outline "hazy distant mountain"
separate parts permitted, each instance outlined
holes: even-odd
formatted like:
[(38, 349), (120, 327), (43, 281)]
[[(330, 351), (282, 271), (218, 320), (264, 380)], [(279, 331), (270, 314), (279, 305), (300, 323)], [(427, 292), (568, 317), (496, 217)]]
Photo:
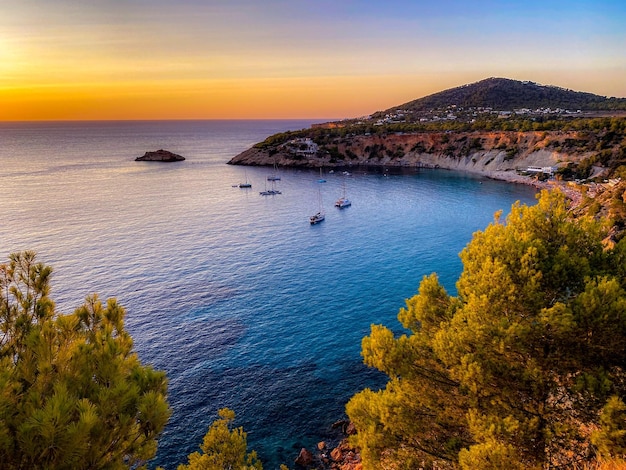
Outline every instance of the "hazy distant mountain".
[(598, 110), (626, 110), (626, 98), (609, 98), (585, 92), (578, 92), (554, 86), (547, 86), (527, 81), (520, 81), (503, 78), (489, 78), (484, 80), (439, 92), (392, 108), (386, 112), (394, 112), (398, 110), (407, 110), (415, 113), (444, 108), (454, 105), (464, 108), (475, 107), (491, 108), (495, 110), (509, 110), (525, 108), (531, 109), (546, 108), (560, 108), (574, 111), (579, 110), (585, 111)]

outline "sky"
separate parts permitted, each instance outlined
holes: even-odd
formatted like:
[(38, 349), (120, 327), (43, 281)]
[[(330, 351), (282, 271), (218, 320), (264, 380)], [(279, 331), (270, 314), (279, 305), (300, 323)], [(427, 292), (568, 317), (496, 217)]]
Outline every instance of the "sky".
[(626, 97), (626, 3), (622, 0), (315, 0), (0, 0), (0, 120), (197, 119), (336, 119), (365, 116), (443, 90), (492, 77), (525, 80), (608, 96)]

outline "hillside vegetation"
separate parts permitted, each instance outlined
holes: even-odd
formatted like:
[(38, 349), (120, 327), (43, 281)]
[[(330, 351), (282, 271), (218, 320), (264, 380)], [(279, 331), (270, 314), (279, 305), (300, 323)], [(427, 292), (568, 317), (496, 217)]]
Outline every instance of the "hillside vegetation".
[[(541, 121), (534, 121), (526, 118), (492, 119), (469, 123), (447, 121), (438, 123), (393, 123), (382, 125), (363, 123), (331, 127), (318, 127), (273, 135), (233, 158), (229, 163), (245, 165), (271, 165), (275, 163), (281, 166), (296, 167), (426, 167), (448, 168), (487, 174), (494, 171), (509, 171), (522, 170), (530, 166), (553, 167), (559, 169), (561, 179), (585, 179), (593, 176), (602, 179), (624, 177), (626, 161), (626, 118), (619, 117), (607, 118), (554, 119)], [(314, 153), (304, 154), (298, 150), (306, 138), (316, 145)], [(594, 168), (602, 170), (594, 173)]]
[(497, 78), (493, 78), (444, 91), (366, 117), (314, 125), (310, 128), (275, 134), (231, 159), (230, 164), (255, 165), (278, 165), (292, 167), (378, 167), (447, 168), (480, 173), (492, 177), (502, 177), (502, 172), (523, 172), (530, 167), (551, 168), (546, 174), (562, 181), (569, 180), (602, 182), (626, 176), (626, 98), (611, 98), (528, 82)]
[(454, 105), (461, 108), (491, 108), (495, 110), (509, 110), (526, 108), (532, 110), (543, 108), (590, 111), (607, 110), (626, 110), (626, 98), (609, 98), (585, 92), (579, 92), (555, 86), (547, 86), (528, 81), (520, 81), (503, 78), (489, 78), (484, 80), (443, 91), (395, 107), (387, 111), (400, 109), (412, 112), (420, 112)]

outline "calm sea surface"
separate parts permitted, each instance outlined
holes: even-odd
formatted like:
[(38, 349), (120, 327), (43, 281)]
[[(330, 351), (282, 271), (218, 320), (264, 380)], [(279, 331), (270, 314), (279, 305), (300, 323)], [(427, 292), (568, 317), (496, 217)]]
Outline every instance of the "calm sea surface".
[[(361, 365), (360, 342), (374, 322), (401, 329), (396, 317), (406, 298), (414, 296), (422, 276), (436, 271), (450, 293), (462, 268), (458, 255), (476, 230), (484, 229), (500, 208), (507, 212), (516, 199), (532, 205), (535, 191), (530, 188), (447, 171), (429, 170), (401, 175), (354, 171), (352, 175), (325, 174), (326, 183), (318, 183), (319, 172), (279, 168), (281, 195), (261, 197), (270, 169), (226, 165), (230, 158), (273, 133), (309, 127), (312, 121), (174, 121), (162, 122), (0, 123), (0, 261), (16, 250), (37, 250), (39, 259), (54, 268), (52, 295), (60, 312), (71, 313), (89, 294), (98, 293), (102, 299), (115, 296), (127, 310), (126, 324), (142, 360), (167, 371), (173, 415), (160, 442), (156, 464), (172, 470), (196, 449), (219, 408), (231, 407), (248, 433), (249, 446), (258, 452), (267, 469), (276, 469), (281, 462), (291, 465), (302, 445), (311, 448), (329, 435), (332, 423), (344, 417), (344, 404), (359, 389), (383, 385), (382, 377)], [(162, 148), (184, 155), (187, 161), (169, 164), (133, 161), (147, 151)], [(320, 193), (327, 220), (311, 227), (307, 217), (317, 211)], [(341, 211), (332, 205), (342, 194), (343, 186), (354, 205)], [(248, 178), (253, 189), (233, 187)]]

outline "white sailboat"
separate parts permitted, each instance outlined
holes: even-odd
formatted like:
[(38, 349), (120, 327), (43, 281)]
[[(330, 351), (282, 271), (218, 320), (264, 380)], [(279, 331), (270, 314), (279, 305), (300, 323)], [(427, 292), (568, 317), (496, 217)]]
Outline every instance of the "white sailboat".
[(322, 203), (321, 190), (318, 190), (319, 194), (318, 193), (319, 203), (319, 208), (317, 212), (313, 215), (309, 217), (310, 225), (314, 225), (321, 222), (325, 219), (325, 215), (323, 209)]
[(338, 199), (335, 203), (335, 207), (337, 207), (341, 209), (347, 207), (351, 206), (351, 202), (346, 196), (345, 181), (343, 181), (343, 193), (342, 197)]
[(278, 174), (276, 161), (274, 161), (273, 168), (273, 173), (267, 176), (267, 180), (270, 181), (280, 181), (281, 179), (280, 175)]
[(275, 195), (282, 194), (281, 191), (276, 189), (275, 186), (275, 180), (271, 180), (271, 189), (267, 190), (267, 182), (266, 185), (265, 190), (260, 192), (259, 194), (263, 196)]

